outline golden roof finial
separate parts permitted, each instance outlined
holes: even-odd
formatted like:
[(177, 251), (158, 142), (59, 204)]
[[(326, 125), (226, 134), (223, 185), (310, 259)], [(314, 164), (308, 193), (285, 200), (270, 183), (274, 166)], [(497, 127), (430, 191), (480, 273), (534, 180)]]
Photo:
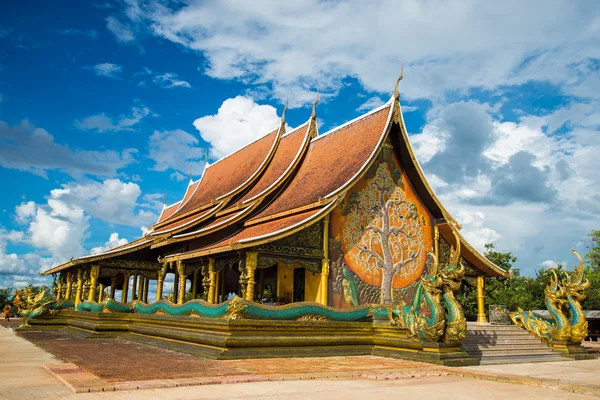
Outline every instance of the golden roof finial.
[(164, 190), (164, 198), (163, 203), (166, 207), (167, 201), (167, 199), (166, 190)]
[(397, 79), (395, 83), (394, 96), (395, 99), (399, 98), (399, 88), (398, 90), (399, 83), (403, 78), (403, 64), (404, 66), (402, 59), (400, 59), (400, 74)]
[(208, 164), (209, 160), (209, 150), (207, 146), (206, 148), (205, 159), (205, 163)]
[(318, 104), (320, 95), (318, 87), (317, 88), (317, 95), (314, 103), (313, 104), (312, 112), (311, 114), (311, 118), (315, 119), (316, 117), (316, 105)]
[(286, 120), (285, 116), (286, 112), (288, 109), (288, 97), (286, 94), (286, 99), (285, 106), (282, 112), (281, 122), (281, 126), (285, 128)]
[(192, 171), (193, 163), (190, 163), (190, 173), (189, 171), (190, 181), (194, 180), (193, 179), (193, 176)]

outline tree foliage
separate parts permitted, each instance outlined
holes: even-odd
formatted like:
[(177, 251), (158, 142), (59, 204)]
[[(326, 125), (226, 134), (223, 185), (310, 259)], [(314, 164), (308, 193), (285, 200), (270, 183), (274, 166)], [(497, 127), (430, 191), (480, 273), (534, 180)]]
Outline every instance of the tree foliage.
[(592, 269), (596, 271), (600, 271), (600, 230), (594, 230), (588, 234), (588, 238), (586, 241), (586, 247), (589, 249), (585, 256), (586, 264)]
[(7, 287), (9, 288), (0, 288), (0, 306), (2, 310), (6, 304), (13, 306), (12, 303), (12, 295), (13, 291), (12, 287)]

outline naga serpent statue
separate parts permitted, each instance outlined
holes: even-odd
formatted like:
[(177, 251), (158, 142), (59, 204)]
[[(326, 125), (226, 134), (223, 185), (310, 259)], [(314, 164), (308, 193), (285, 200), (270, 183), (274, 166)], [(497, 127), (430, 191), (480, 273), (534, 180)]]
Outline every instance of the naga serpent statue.
[(545, 289), (545, 304), (552, 318), (545, 317), (532, 311), (524, 311), (520, 308), (515, 312), (508, 314), (515, 325), (519, 325), (523, 327), (545, 341), (550, 342), (564, 342), (570, 340), (570, 325), (569, 320), (563, 311), (563, 307), (566, 303), (565, 294), (565, 288), (560, 284), (556, 269), (553, 268), (549, 271), (553, 276)]
[[(401, 305), (396, 309), (388, 308), (388, 317), (392, 325), (409, 331), (409, 337), (415, 341), (428, 342), (436, 342), (443, 336), (446, 322), (445, 317), (445, 310), (441, 303), (441, 294), (443, 282), (439, 269), (438, 260), (434, 253), (427, 252), (427, 267), (428, 273), (422, 277), (415, 293), (413, 305), (406, 304)], [(422, 315), (420, 311), (421, 302), (424, 299), (430, 310), (430, 315)]]
[[(584, 276), (584, 268), (583, 261), (573, 247), (572, 251), (579, 261), (579, 267), (575, 267), (572, 273), (562, 270), (550, 269), (553, 278), (545, 291), (546, 299), (545, 303), (552, 318), (544, 317), (529, 311), (518, 310), (518, 312), (509, 314), (511, 318), (516, 325), (522, 326), (544, 340), (553, 343), (557, 342), (564, 343), (580, 343), (588, 334), (588, 323), (580, 303), (586, 298), (586, 291), (591, 284)], [(561, 280), (558, 274), (563, 275)]]
[[(462, 308), (456, 299), (454, 293), (460, 289), (466, 268), (460, 262), (460, 239), (455, 226), (450, 224), (457, 246), (453, 249), (448, 264), (440, 270), (438, 258), (432, 253), (427, 253), (427, 274), (421, 280), (417, 287), (412, 305), (403, 305), (396, 310), (388, 309), (388, 316), (392, 324), (401, 329), (408, 329), (410, 337), (414, 340), (425, 342), (436, 342), (441, 339), (450, 346), (456, 346), (466, 337), (467, 323)], [(430, 316), (422, 315), (420, 311), (423, 297), (430, 311)]]
[(24, 326), (27, 325), (27, 320), (31, 318), (37, 318), (46, 314), (51, 311), (75, 306), (71, 301), (57, 301), (53, 300), (50, 294), (45, 287), (40, 290), (39, 293), (35, 293), (33, 287), (30, 285), (23, 289), (15, 290), (13, 294), (13, 303), (17, 308), (18, 313)]
[(579, 343), (588, 336), (588, 322), (580, 304), (587, 296), (585, 292), (590, 287), (590, 283), (588, 279), (584, 277), (584, 267), (582, 258), (573, 247), (572, 252), (579, 260), (579, 267), (575, 267), (573, 272), (570, 274), (566, 271), (562, 271), (565, 276), (564, 283), (567, 305), (570, 315), (570, 342), (575, 343)]

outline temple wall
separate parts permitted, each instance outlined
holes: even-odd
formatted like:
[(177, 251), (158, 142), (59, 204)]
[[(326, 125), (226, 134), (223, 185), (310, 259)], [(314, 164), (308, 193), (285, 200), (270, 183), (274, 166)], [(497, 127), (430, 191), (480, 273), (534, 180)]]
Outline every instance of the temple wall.
[[(278, 264), (277, 271), (277, 297), (285, 297), (285, 293), (290, 293), (290, 298), (293, 299), (293, 295), (294, 289), (293, 285), (294, 269), (299, 268), (304, 268), (300, 265), (286, 266), (282, 264)], [(319, 298), (320, 274), (314, 274), (308, 270), (305, 271), (304, 290), (304, 301), (309, 301), (314, 302)]]
[(415, 192), (405, 173), (401, 168), (391, 145), (387, 142), (384, 147), (363, 178), (352, 187), (338, 207), (330, 213), (329, 256), (331, 264), (329, 306), (345, 308), (371, 303), (411, 303), (416, 286), (426, 267), (426, 253), (433, 250), (433, 218)]
[(319, 297), (320, 274), (315, 274), (309, 271), (306, 271), (305, 280), (305, 301), (316, 302)]

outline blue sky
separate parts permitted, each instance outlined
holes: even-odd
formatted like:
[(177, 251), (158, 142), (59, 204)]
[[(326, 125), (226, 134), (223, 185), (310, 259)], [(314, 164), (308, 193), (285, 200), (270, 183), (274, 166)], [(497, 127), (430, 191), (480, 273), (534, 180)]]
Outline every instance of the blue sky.
[(317, 113), (322, 133), (375, 107), (390, 97), (401, 57), (405, 64), (401, 95), (406, 123), (421, 165), (445, 205), (463, 225), (464, 235), (480, 250), (488, 241), (519, 256), (518, 267), (529, 276), (541, 267), (572, 260), (570, 249), (574, 244), (585, 253), (584, 238), (591, 229), (600, 229), (600, 137), (598, 133), (600, 122), (600, 6), (595, 1), (496, 2), (449, 5), (441, 1), (379, 1), (368, 4), (359, 1), (245, 2), (225, 1), (114, 1), (5, 2), (0, 13), (0, 178), (4, 189), (0, 204), (0, 286), (43, 282), (36, 273), (66, 260), (136, 239), (158, 216), (165, 190), (169, 204), (180, 199), (187, 186), (190, 164), (196, 179), (202, 170), (206, 152), (213, 161), (251, 141), (277, 125), (286, 95), (289, 99), (288, 125), (295, 126), (307, 120), (317, 87), (322, 93)]

